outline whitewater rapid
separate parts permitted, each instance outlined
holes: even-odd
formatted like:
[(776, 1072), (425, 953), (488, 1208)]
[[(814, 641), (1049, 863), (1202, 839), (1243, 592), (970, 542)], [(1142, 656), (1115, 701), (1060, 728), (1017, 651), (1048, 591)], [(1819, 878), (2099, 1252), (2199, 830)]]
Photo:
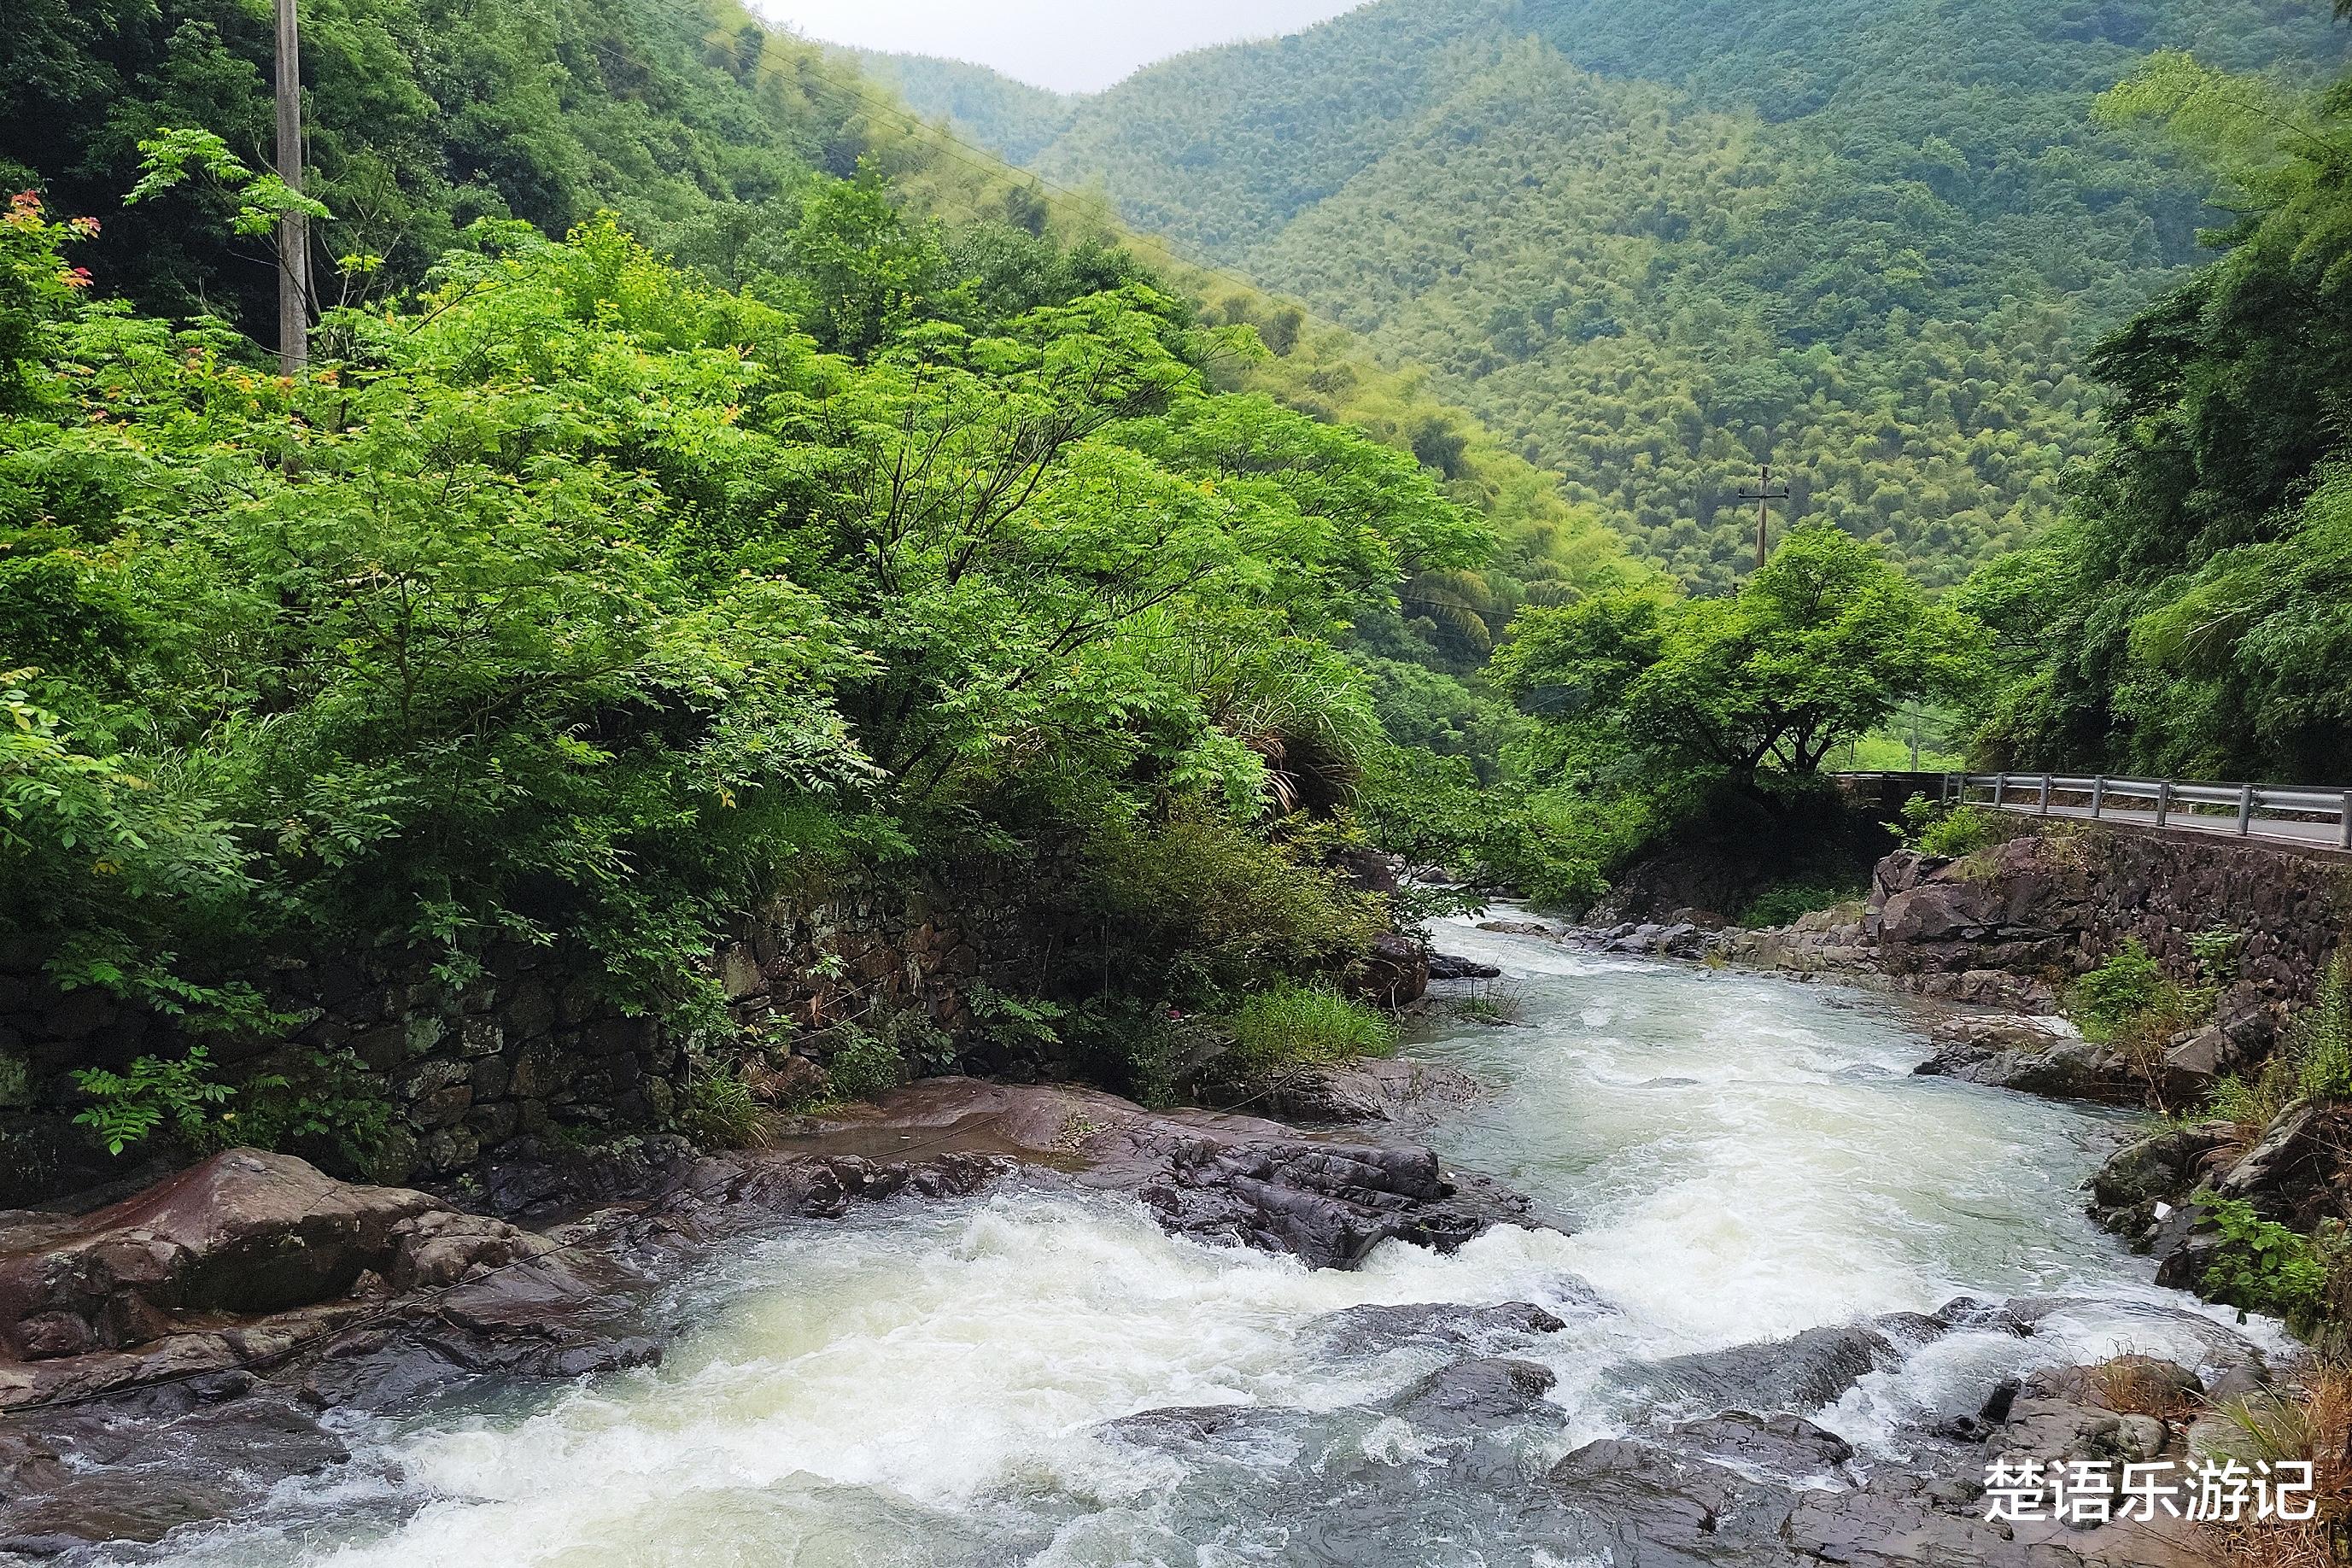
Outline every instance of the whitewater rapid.
[[(1447, 1159), (1493, 1173), (1571, 1220), (1575, 1231), (1495, 1230), (1447, 1258), (1389, 1243), (1358, 1272), (1309, 1271), (1294, 1260), (1170, 1239), (1134, 1202), (1032, 1179), (958, 1202), (892, 1204), (750, 1240), (697, 1276), (670, 1306), (691, 1328), (661, 1364), (530, 1397), (354, 1426), (354, 1461), (331, 1479), (289, 1481), (251, 1517), (113, 1560), (260, 1568), (920, 1568), (958, 1563), (1189, 1568), (1349, 1561), (1553, 1568), (1580, 1559), (1516, 1532), (1507, 1476), (1477, 1499), (1414, 1487), (1429, 1437), (1378, 1406), (1461, 1352), (1360, 1344), (1316, 1321), (1360, 1303), (1533, 1301), (1568, 1326), (1511, 1353), (1549, 1365), (1567, 1421), (1512, 1434), (1503, 1468), (1532, 1479), (1570, 1448), (1644, 1417), (1644, 1363), (1970, 1296), (2081, 1296), (2032, 1336), (1948, 1333), (1813, 1416), (1870, 1455), (1899, 1452), (1906, 1416), (1972, 1408), (2004, 1374), (2137, 1349), (2198, 1364), (2203, 1349), (2176, 1314), (2188, 1305), (2081, 1215), (2081, 1180), (2131, 1127), (2120, 1116), (1910, 1074), (1927, 1048), (1895, 1005), (1860, 992), (1577, 953), (1551, 942), (1451, 927), (1440, 945), (1503, 966), (1524, 1026), (1433, 1024), (1407, 1048), (1478, 1076), (1493, 1091), (1422, 1134)], [(1127, 1442), (1103, 1424), (1146, 1410), (1249, 1405), (1271, 1417), (1213, 1455)]]

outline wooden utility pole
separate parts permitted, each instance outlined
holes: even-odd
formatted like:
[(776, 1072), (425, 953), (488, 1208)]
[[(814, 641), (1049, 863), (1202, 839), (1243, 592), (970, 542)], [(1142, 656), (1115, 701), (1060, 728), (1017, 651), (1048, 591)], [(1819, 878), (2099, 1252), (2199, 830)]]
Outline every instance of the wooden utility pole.
[[(307, 371), (309, 321), (310, 300), (308, 220), (304, 213), (289, 210), (282, 215), (279, 226), (279, 326), (281, 374), (298, 377)], [(277, 173), (289, 190), (299, 195), (304, 179), (297, 0), (277, 0), (275, 82)]]
[(1761, 572), (1769, 560), (1769, 508), (1773, 501), (1789, 500), (1791, 492), (1785, 483), (1774, 486), (1771, 465), (1768, 461), (1761, 465), (1759, 483), (1755, 489), (1740, 490), (1738, 500), (1757, 501), (1759, 508), (1757, 540), (1757, 569)]

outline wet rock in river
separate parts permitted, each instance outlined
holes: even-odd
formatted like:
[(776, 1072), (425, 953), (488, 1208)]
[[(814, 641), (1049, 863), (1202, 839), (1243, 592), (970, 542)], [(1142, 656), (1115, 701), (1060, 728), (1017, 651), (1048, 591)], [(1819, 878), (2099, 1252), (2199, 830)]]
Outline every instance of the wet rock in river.
[(1101, 1436), (1139, 1447), (1178, 1451), (1204, 1447), (1225, 1449), (1248, 1448), (1294, 1437), (1309, 1418), (1305, 1411), (1237, 1404), (1166, 1408), (1146, 1411), (1108, 1422), (1096, 1429)]
[(1412, 1121), (1466, 1105), (1482, 1092), (1477, 1080), (1456, 1068), (1403, 1058), (1378, 1058), (1302, 1068), (1284, 1075), (1270, 1089), (1252, 1089), (1246, 1093), (1251, 1108), (1268, 1117), (1300, 1124), (1342, 1125)]
[(1559, 933), (1554, 927), (1534, 921), (1513, 919), (1504, 919), (1479, 922), (1478, 930), (1494, 933), (1551, 939), (1557, 939)]
[(47, 1557), (96, 1541), (156, 1541), (173, 1528), (228, 1515), (257, 1501), (280, 1480), (345, 1461), (345, 1446), (282, 1392), (260, 1385), (250, 1374), (234, 1373), (189, 1384), (131, 1394), (75, 1410), (16, 1418), (0, 1428), (0, 1552)]
[(1451, 981), (1499, 978), (1503, 972), (1499, 967), (1452, 954), (1433, 952), (1428, 960), (1429, 978), (1433, 981)]
[(1432, 1373), (1392, 1404), (1392, 1412), (1425, 1430), (1448, 1435), (1479, 1431), (1508, 1422), (1538, 1419), (1552, 1425), (1564, 1424), (1567, 1412), (1544, 1397), (1558, 1381), (1549, 1368), (1521, 1359), (1496, 1357), (1461, 1361)]
[(1668, 1429), (1665, 1439), (1679, 1451), (1803, 1481), (1835, 1475), (1854, 1454), (1851, 1446), (1836, 1435), (1801, 1417), (1788, 1415), (1760, 1416), (1743, 1412), (1729, 1412), (1719, 1415), (1679, 1424)]
[(440, 1206), (421, 1192), (341, 1184), (291, 1156), (235, 1149), (179, 1173), (125, 1201), (83, 1217), (34, 1216), (0, 1234), (0, 1346), (28, 1361), (142, 1344), (170, 1333), (193, 1313), (265, 1313), (306, 1306), (342, 1295), (368, 1270), (388, 1274), (415, 1236), (402, 1226)]
[(2144, 1251), (2153, 1245), (2159, 1205), (2179, 1208), (2205, 1179), (2210, 1164), (2229, 1142), (2232, 1132), (2226, 1123), (2210, 1123), (2187, 1127), (2173, 1127), (2126, 1146), (2116, 1153), (2089, 1179), (2090, 1214), (2105, 1227), (2131, 1240)]
[(1342, 1352), (1371, 1355), (1408, 1345), (1468, 1346), (1488, 1352), (1562, 1331), (1566, 1321), (1539, 1306), (1521, 1301), (1484, 1307), (1439, 1302), (1396, 1305), (1370, 1304), (1346, 1309), (1314, 1321), (1307, 1328)]
[(1445, 1169), (1430, 1148), (1401, 1139), (1318, 1136), (1255, 1117), (1197, 1110), (1153, 1111), (1098, 1091), (1066, 1086), (1016, 1085), (943, 1077), (904, 1086), (870, 1111), (805, 1139), (781, 1141), (772, 1152), (824, 1153), (849, 1139), (865, 1148), (887, 1140), (956, 1138), (1070, 1171), (1087, 1186), (1133, 1193), (1171, 1233), (1290, 1254), (1317, 1268), (1354, 1268), (1380, 1242), (1395, 1239), (1447, 1252), (1496, 1225), (1547, 1226), (1528, 1199), (1474, 1172)]
[(1571, 1452), (1549, 1471), (1549, 1480), (1572, 1508), (1612, 1526), (1620, 1551), (1641, 1562), (1643, 1553), (1692, 1548), (1717, 1533), (1727, 1516), (1734, 1514), (1759, 1489), (1725, 1467), (1634, 1439), (1601, 1439)]
[(1166, 1169), (1141, 1184), (1137, 1194), (1164, 1226), (1174, 1233), (1293, 1254), (1315, 1268), (1353, 1268), (1381, 1242), (1397, 1238), (1448, 1253), (1496, 1224), (1527, 1224), (1532, 1213), (1528, 1201), (1483, 1176), (1444, 1172), (1434, 1153), (1423, 1148), (1305, 1142), (1288, 1140), (1232, 1142), (1180, 1141), (1167, 1152)]
[(1918, 1073), (2055, 1098), (2112, 1102), (2137, 1102), (2143, 1087), (2116, 1054), (2085, 1039), (2059, 1019), (2028, 1016), (1957, 1017), (1939, 1021), (1930, 1032), (1937, 1053), (1914, 1070)]
[(1612, 1381), (1666, 1402), (1697, 1409), (1796, 1412), (1820, 1409), (1834, 1402), (1864, 1375), (1899, 1366), (1903, 1355), (1893, 1340), (1875, 1327), (1857, 1324), (1815, 1328), (1780, 1341), (1757, 1342), (1719, 1351), (1684, 1355), (1618, 1371)]

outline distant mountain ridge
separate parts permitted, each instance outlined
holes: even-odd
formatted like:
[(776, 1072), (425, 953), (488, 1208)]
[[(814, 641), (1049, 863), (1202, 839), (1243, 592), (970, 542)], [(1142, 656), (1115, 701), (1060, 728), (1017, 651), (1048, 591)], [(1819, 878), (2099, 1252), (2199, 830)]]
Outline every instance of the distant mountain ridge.
[(2095, 98), (2157, 48), (2188, 48), (2218, 65), (2314, 80), (2343, 54), (2324, 5), (2278, 0), (1383, 0), (1287, 38), (1198, 51), (1152, 67), (1102, 94), (1042, 106), (985, 89), (979, 68), (890, 69), (909, 100), (1059, 184), (1105, 185), (1129, 220), (1366, 333), (1386, 354), (1431, 365), (1437, 384), (1687, 583), (1720, 589), (1752, 555), (1750, 515), (1730, 500), (1769, 450), (1792, 477), (1798, 510), (1878, 539), (1930, 581), (1946, 583), (2047, 527), (2062, 505), (2066, 467), (2091, 447), (2096, 395), (2075, 370), (2090, 340), (2181, 276), (2210, 214), (2196, 179), (2091, 119)]
[(1013, 79), (985, 66), (941, 57), (838, 47), (831, 51), (889, 87), (927, 118), (948, 120), (960, 134), (1013, 162), (1026, 163), (1070, 128), (1082, 100)]

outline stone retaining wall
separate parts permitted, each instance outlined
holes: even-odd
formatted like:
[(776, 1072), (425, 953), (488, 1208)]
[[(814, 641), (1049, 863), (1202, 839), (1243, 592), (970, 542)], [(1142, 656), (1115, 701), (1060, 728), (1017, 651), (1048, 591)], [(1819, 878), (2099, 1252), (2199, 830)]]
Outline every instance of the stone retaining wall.
[(1937, 860), (1905, 851), (1881, 861), (1864, 929), (1881, 968), (1932, 993), (1978, 999), (1996, 976), (2025, 979), (2054, 989), (2137, 940), (2178, 980), (2197, 984), (2221, 978), (2201, 972), (2189, 939), (2222, 929), (2242, 936), (2221, 1002), (2221, 1017), (2277, 1016), (2309, 999), (2332, 954), (2352, 936), (2352, 870), (2338, 861), (2239, 840), (2147, 834), (2075, 824), (2048, 824), (1963, 860)]
[[(299, 1023), (285, 1038), (205, 1041), (228, 1081), (264, 1072), (303, 1073), (311, 1051), (350, 1052), (359, 1067), (352, 1089), (393, 1106), (393, 1131), (368, 1177), (395, 1184), (454, 1177), (516, 1137), (593, 1140), (665, 1124), (686, 1093), (686, 1050), (655, 1018), (631, 1016), (592, 976), (571, 970), (551, 952), (516, 944), (487, 952), (480, 979), (453, 989), (408, 949), (390, 949), (319, 963), (280, 963), (247, 977)], [(1015, 991), (1031, 942), (1019, 880), (976, 869), (913, 885), (877, 882), (782, 902), (741, 924), (709, 961), (738, 1019), (774, 1046), (820, 1065), (842, 1036), (824, 1030), (846, 1020), (916, 1012), (952, 1041), (970, 1042), (971, 984), (986, 973)], [(58, 993), (45, 978), (37, 945), (0, 943), (0, 1208), (128, 1174), (132, 1160), (110, 1161), (69, 1119), (84, 1101), (68, 1074), (77, 1067), (126, 1068), (138, 1056), (180, 1057), (189, 1044), (169, 1019), (89, 990)], [(298, 1151), (335, 1163), (327, 1147)]]

